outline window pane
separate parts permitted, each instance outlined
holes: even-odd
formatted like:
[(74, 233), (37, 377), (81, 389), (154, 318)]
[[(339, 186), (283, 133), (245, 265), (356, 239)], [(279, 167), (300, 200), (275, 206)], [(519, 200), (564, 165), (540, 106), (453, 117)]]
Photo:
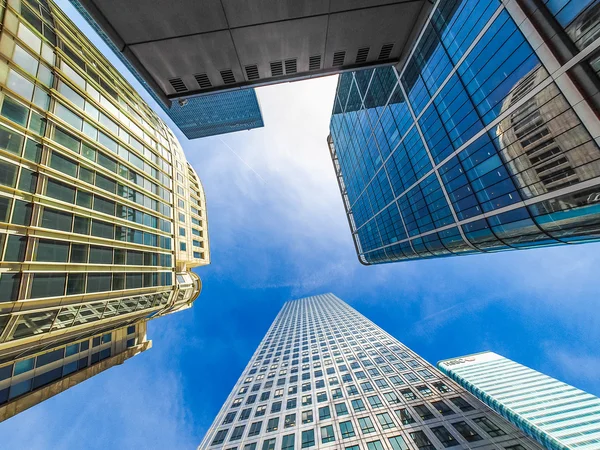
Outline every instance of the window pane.
[(64, 294), (66, 278), (66, 274), (49, 274), (45, 273), (41, 274), (38, 273), (33, 275), (33, 281), (31, 291), (30, 298), (38, 298), (60, 296)]
[(53, 198), (69, 203), (73, 204), (75, 201), (75, 189), (69, 185), (52, 179), (48, 179), (46, 195)]
[(57, 152), (53, 151), (51, 155), (50, 166), (55, 169), (70, 176), (75, 177), (77, 176), (77, 170), (78, 164), (74, 161), (63, 156)]
[(67, 262), (69, 253), (69, 243), (62, 242), (51, 240), (40, 240), (38, 244), (36, 259), (37, 261), (60, 262)]
[(17, 173), (18, 167), (15, 165), (4, 161), (0, 161), (0, 185), (2, 185), (11, 187), (15, 187), (16, 183)]
[(12, 99), (9, 97), (5, 97), (0, 112), (1, 115), (18, 124), (22, 126), (26, 126), (29, 111), (28, 108)]
[(42, 220), (42, 227), (52, 229), (69, 232), (71, 231), (72, 214), (45, 208), (43, 213)]
[(55, 131), (54, 141), (63, 146), (75, 152), (79, 151), (80, 140), (64, 130), (56, 126)]
[(14, 154), (19, 154), (23, 143), (23, 136), (3, 126), (0, 126), (0, 148), (5, 150)]

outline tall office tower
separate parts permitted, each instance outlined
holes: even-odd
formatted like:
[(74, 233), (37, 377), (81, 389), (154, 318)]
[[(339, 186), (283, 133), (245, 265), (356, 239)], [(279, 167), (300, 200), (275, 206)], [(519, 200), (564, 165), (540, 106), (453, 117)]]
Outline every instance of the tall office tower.
[(332, 294), (327, 294), (286, 302), (234, 387), (198, 449), (289, 450), (305, 448), (359, 450), (432, 450), (449, 447), (521, 450), (542, 448), (398, 341)]
[(581, 449), (600, 449), (600, 399), (594, 396), (527, 367), (492, 352), (484, 352), (459, 358), (439, 361), (438, 368), (478, 398), (547, 448), (554, 450)]
[(55, 4), (43, 0), (11, 1), (0, 6), (2, 25), (0, 38), (0, 421), (148, 348), (145, 320), (189, 307), (201, 291), (200, 279), (190, 269), (209, 263), (205, 201), (202, 185), (171, 131)]
[[(167, 112), (179, 126), (178, 116), (185, 115), (188, 125), (195, 121), (203, 129), (203, 119), (195, 119), (195, 110), (203, 109), (216, 118), (221, 117), (220, 108), (211, 108), (211, 102), (220, 100), (202, 99), (204, 95), (216, 93), (234, 103), (243, 104), (245, 95), (241, 89), (338, 73), (344, 70), (398, 63), (405, 55), (431, 7), (428, 0), (395, 1), (385, 0), (245, 0), (207, 0), (200, 2), (177, 0), (127, 0), (70, 0), (113, 48), (124, 62), (135, 71), (155, 98), (162, 100)], [(177, 103), (181, 98), (190, 102), (180, 109)], [(258, 121), (260, 111), (257, 106), (253, 117)]]
[(329, 146), (359, 260), (366, 264), (583, 242), (597, 240), (600, 223), (600, 100), (598, 71), (600, 67), (600, 1), (555, 1), (446, 0), (438, 1), (404, 65), (357, 71), (340, 75), (330, 126)]

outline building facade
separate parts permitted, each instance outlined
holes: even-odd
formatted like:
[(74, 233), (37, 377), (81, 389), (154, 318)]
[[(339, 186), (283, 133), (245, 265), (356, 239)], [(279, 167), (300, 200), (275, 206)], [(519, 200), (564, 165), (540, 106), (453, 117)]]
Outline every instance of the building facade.
[(146, 320), (189, 307), (201, 291), (200, 278), (190, 269), (210, 263), (205, 198), (199, 178), (187, 160), (174, 134), (54, 3), (43, 0), (13, 0), (0, 5), (2, 28), (0, 35), (0, 421), (150, 347), (146, 334)]
[(289, 450), (305, 448), (359, 450), (433, 450), (448, 447), (520, 450), (542, 448), (484, 405), (405, 346), (332, 294), (327, 294), (286, 302), (246, 367), (198, 449)]
[(457, 358), (439, 361), (438, 368), (478, 398), (547, 448), (554, 450), (583, 449), (600, 449), (600, 399), (590, 394), (492, 352), (484, 352)]
[(328, 143), (359, 259), (364, 264), (535, 247), (597, 240), (600, 223), (600, 100), (598, 71), (600, 54), (600, 2), (596, 1), (446, 0), (437, 2), (406, 62), (398, 66), (357, 71), (340, 75), (331, 122)]

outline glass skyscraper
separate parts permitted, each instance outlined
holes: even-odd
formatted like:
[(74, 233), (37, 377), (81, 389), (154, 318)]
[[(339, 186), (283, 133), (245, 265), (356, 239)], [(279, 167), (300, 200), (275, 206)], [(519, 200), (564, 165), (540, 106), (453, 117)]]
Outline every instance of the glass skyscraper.
[(590, 394), (492, 352), (485, 352), (438, 362), (438, 368), (478, 398), (547, 448), (554, 450), (580, 449), (589, 450), (600, 448), (600, 399)]
[(51, 2), (44, 0), (15, 0), (1, 6), (2, 28), (0, 35), (0, 265), (0, 421), (7, 418), (151, 347), (146, 335), (146, 320), (190, 307), (202, 289), (199, 277), (190, 269), (210, 263), (204, 191), (199, 179), (172, 132), (67, 17)]
[(198, 449), (259, 450), (290, 450), (307, 448), (357, 450), (433, 450), (448, 447), (519, 450), (541, 449), (539, 445), (484, 405), (405, 346), (332, 294), (327, 294), (286, 302), (247, 365)]
[(356, 71), (339, 76), (328, 142), (359, 259), (365, 264), (592, 241), (597, 239), (600, 226), (600, 122), (599, 117), (600, 1), (503, 2), (499, 0), (438, 0), (412, 51), (400, 66)]

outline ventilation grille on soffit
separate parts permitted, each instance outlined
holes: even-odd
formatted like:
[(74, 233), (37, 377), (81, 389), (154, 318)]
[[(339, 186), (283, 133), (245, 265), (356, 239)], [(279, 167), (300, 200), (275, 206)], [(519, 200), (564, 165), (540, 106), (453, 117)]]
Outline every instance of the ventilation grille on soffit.
[(220, 73), (224, 84), (232, 84), (236, 82), (235, 77), (231, 69), (227, 69), (225, 70), (221, 70)]
[(185, 92), (188, 90), (186, 86), (181, 78), (177, 77), (178, 78), (173, 78), (168, 80), (171, 85), (177, 94), (178, 93)]
[(389, 58), (391, 54), (394, 45), (395, 44), (392, 43), (388, 44), (384, 44), (381, 48), (380, 53), (378, 57), (378, 60), (385, 60)]
[(201, 89), (204, 89), (212, 87), (212, 84), (206, 73), (202, 73), (198, 74), (195, 74), (194, 77), (196, 80), (198, 84)]
[(309, 59), (309, 71), (318, 70), (321, 68), (321, 55), (314, 55), (316, 56), (311, 56)]
[(260, 77), (257, 65), (247, 65), (249, 66), (245, 66), (246, 76), (248, 80), (255, 80), (260, 78)]
[(340, 66), (344, 65), (346, 51), (339, 51), (334, 53), (332, 66)]

